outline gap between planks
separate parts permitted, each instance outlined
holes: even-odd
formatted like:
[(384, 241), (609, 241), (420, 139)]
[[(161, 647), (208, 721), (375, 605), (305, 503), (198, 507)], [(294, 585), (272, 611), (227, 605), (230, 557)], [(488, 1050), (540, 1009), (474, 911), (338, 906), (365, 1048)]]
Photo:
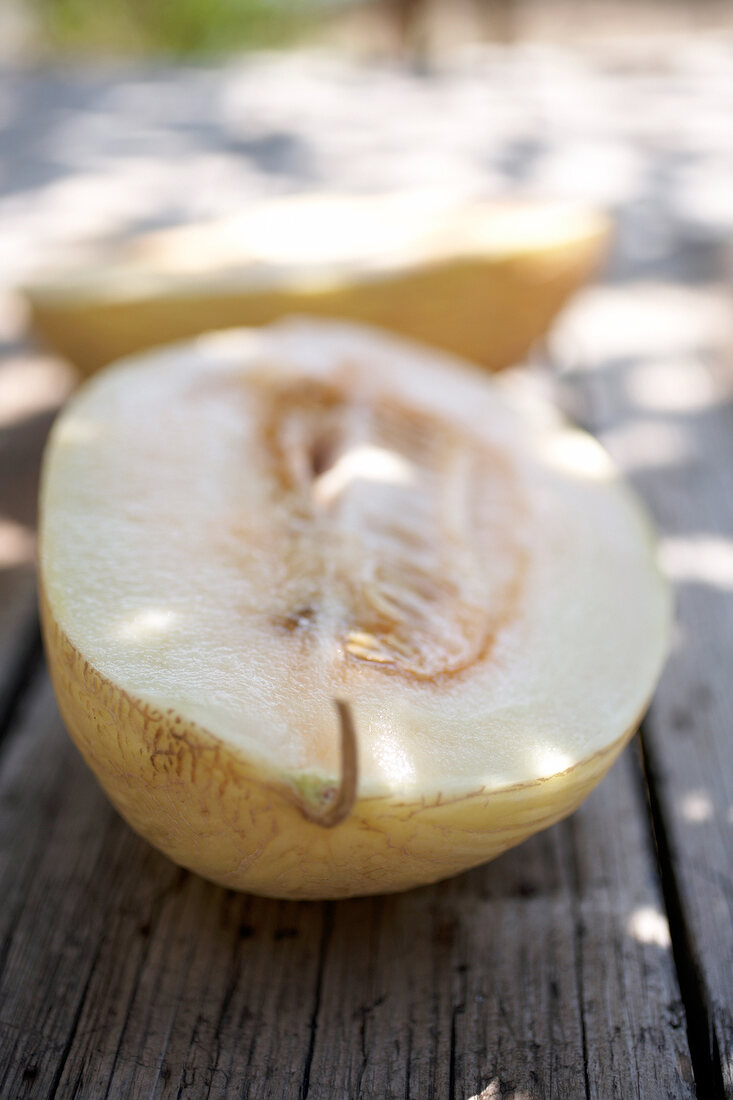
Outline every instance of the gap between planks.
[(645, 736), (645, 722), (640, 729), (640, 782), (648, 802), (649, 816), (663, 898), (670, 932), (674, 962), (686, 1017), (687, 1033), (698, 1097), (702, 1100), (726, 1100), (722, 1070), (704, 990), (704, 980), (693, 946), (693, 938), (686, 919), (676, 871), (670, 848), (669, 834), (656, 782), (657, 769), (652, 748)]
[(35, 605), (33, 610), (29, 613), (18, 634), (16, 646), (6, 668), (0, 698), (0, 752), (6, 736), (12, 729), (25, 699), (31, 690), (43, 667), (43, 656), (41, 634)]
[[(670, 932), (673, 959), (685, 1016), (687, 1035), (697, 1096), (702, 1100), (727, 1100), (720, 1063), (716, 1056), (714, 1035), (706, 1005), (703, 976), (696, 962), (692, 938), (686, 921), (669, 843), (669, 833), (661, 801), (656, 786), (656, 772), (652, 750), (645, 735), (646, 714), (637, 733), (639, 747), (637, 772), (641, 802), (645, 807), (644, 816), (648, 821), (651, 841), (655, 855), (661, 895)], [(555, 384), (553, 397), (556, 405), (569, 419), (594, 436), (599, 434), (593, 422), (589, 395), (583, 392), (582, 386), (573, 386), (569, 389)], [(712, 1048), (708, 1039), (713, 1036)]]
[[(678, 814), (679, 795), (687, 789), (678, 758), (681, 746), (672, 738), (662, 736), (674, 715), (671, 705), (675, 689), (668, 683), (669, 669), (644, 724), (647, 733), (642, 738), (642, 779), (656, 851), (658, 872), (672, 941), (673, 956), (684, 1007), (698, 1095), (706, 1100), (725, 1100), (733, 1094), (725, 1061), (730, 1049), (723, 987), (725, 968), (716, 976), (715, 968), (731, 949), (727, 934), (716, 940), (714, 922), (701, 918), (700, 898), (695, 896), (696, 847)], [(715, 364), (720, 362), (719, 373), (724, 370), (723, 345), (711, 322), (711, 330), (700, 336), (690, 354), (699, 372), (704, 372), (714, 401), (705, 406), (707, 421), (695, 422), (696, 407), (664, 417), (658, 414), (656, 423), (671, 421), (689, 433), (695, 448), (675, 473), (683, 483), (668, 484), (655, 472), (627, 470), (627, 476), (658, 516), (661, 535), (684, 535), (701, 531), (729, 538), (730, 513), (720, 473), (726, 466), (729, 451), (724, 418), (731, 405), (730, 385), (716, 375)], [(557, 403), (573, 419), (603, 441), (621, 424), (632, 426), (645, 417), (624, 389), (625, 374), (641, 371), (654, 354), (644, 347), (630, 351), (625, 362), (616, 363), (611, 355), (591, 344), (585, 351), (582, 371), (571, 363), (565, 374), (561, 355), (554, 360), (559, 373), (555, 381)], [(691, 292), (689, 308), (700, 307), (703, 293), (715, 304), (715, 282)], [(690, 616), (690, 597), (683, 601), (678, 587), (677, 622), (701, 624)], [(691, 669), (683, 671), (676, 693), (689, 689), (697, 672), (696, 659), (687, 657)], [(722, 628), (705, 620), (705, 640), (715, 639)], [(623, 438), (610, 448), (625, 469)], [(708, 258), (708, 278), (716, 275), (717, 254)], [(700, 748), (725, 741), (711, 732)], [(651, 315), (669, 303), (647, 302)], [(716, 681), (719, 697), (726, 699), (723, 680)], [(706, 778), (706, 763), (694, 775)], [(720, 868), (712, 854), (709, 866)], [(722, 866), (730, 867), (729, 856)], [(630, 293), (633, 282), (624, 288)], [(678, 513), (685, 517), (681, 526)]]

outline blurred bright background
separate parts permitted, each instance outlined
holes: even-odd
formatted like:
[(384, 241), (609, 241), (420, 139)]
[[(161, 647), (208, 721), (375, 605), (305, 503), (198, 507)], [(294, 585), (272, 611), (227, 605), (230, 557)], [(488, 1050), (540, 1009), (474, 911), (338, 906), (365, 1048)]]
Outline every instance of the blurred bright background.
[(495, 0), (176, 0), (107, 0), (103, 5), (92, 0), (5, 0), (3, 20), (6, 34), (13, 34), (9, 47), (37, 57), (58, 50), (124, 55), (157, 54), (200, 56), (245, 49), (320, 44), (336, 45), (374, 54), (392, 49), (431, 52), (478, 40), (513, 41), (530, 38), (550, 38), (560, 42), (612, 35), (675, 33), (726, 28), (732, 18), (727, 0)]
[(667, 263), (671, 251), (713, 248), (731, 231), (733, 14), (731, 4), (670, 0), (650, 4), (596, 0), (463, 0), (436, 2), (416, 0), (175, 0), (5, 0), (0, 9), (0, 226), (3, 242), (3, 285), (25, 277), (74, 241), (237, 211), (260, 196), (306, 190), (396, 190), (418, 186), (438, 188), (457, 197), (507, 194), (581, 199), (602, 205), (617, 215), (626, 268), (650, 272)]
[[(615, 224), (614, 245), (601, 282), (581, 293), (555, 324), (547, 348), (559, 374), (573, 382), (574, 371), (613, 366), (620, 386), (630, 363), (643, 374), (627, 385), (646, 411), (626, 443), (625, 463), (671, 461), (685, 452), (680, 419), (657, 423), (653, 407), (692, 410), (718, 392), (700, 363), (700, 355), (725, 362), (730, 341), (730, 243), (733, 232), (733, 10), (730, 4), (685, 0), (634, 3), (628, 0), (442, 0), (106, 0), (5, 0), (0, 9), (0, 306), (0, 415), (5, 426), (54, 408), (73, 383), (67, 365), (30, 339), (19, 286), (92, 242), (159, 227), (239, 213), (262, 198), (304, 192), (375, 193), (425, 188), (455, 199), (507, 197), (578, 200), (607, 210)], [(29, 492), (15, 544), (27, 553), (34, 494)]]

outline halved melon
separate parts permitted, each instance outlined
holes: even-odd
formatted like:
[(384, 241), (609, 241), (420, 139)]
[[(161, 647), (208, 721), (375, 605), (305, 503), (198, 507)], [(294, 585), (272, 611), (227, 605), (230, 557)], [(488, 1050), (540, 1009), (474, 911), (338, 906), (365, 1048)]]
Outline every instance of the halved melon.
[(429, 196), (321, 197), (282, 198), (255, 205), (240, 218), (151, 234), (103, 251), (87, 263), (56, 272), (26, 289), (34, 323), (49, 342), (87, 374), (121, 356), (214, 329), (268, 323), (294, 312), (376, 324), (476, 360), (494, 370), (520, 360), (544, 332), (569, 295), (591, 275), (605, 250), (610, 230), (605, 216), (570, 204), (486, 202), (457, 207)]
[(669, 633), (670, 605), (648, 520), (599, 445), (542, 405), (529, 405), (504, 384), (447, 356), (356, 326), (292, 320), (266, 329), (217, 334), (110, 367), (84, 385), (55, 424), (45, 458), (41, 505), (40, 569), (45, 643), (61, 712), (78, 746), (119, 810), (137, 830), (176, 861), (224, 885), (283, 898), (339, 897), (394, 890), (432, 881), (485, 861), (572, 811), (607, 770), (637, 726), (660, 672)]

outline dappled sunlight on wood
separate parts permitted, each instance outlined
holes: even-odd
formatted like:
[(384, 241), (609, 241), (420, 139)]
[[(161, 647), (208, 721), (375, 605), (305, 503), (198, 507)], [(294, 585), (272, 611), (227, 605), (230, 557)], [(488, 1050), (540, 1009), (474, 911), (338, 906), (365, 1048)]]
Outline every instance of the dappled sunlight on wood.
[(15, 567), (22, 564), (32, 562), (35, 556), (35, 536), (33, 530), (28, 527), (4, 517), (0, 516), (0, 570)]
[[(497, 1078), (484, 1089), (466, 1098), (466, 1100), (499, 1100), (506, 1095), (506, 1091), (502, 1086), (501, 1079)], [(512, 1089), (511, 1095), (513, 1100), (533, 1100), (533, 1095), (529, 1091)]]
[(655, 413), (689, 413), (708, 408), (715, 402), (716, 397), (710, 376), (699, 360), (691, 356), (689, 358), (651, 359), (641, 362), (625, 380), (629, 398), (637, 407)]
[(686, 427), (669, 421), (645, 420), (640, 419), (633, 422), (625, 422), (605, 433), (604, 442), (612, 453), (623, 453), (623, 466), (626, 471), (637, 471), (642, 469), (683, 466), (690, 461), (694, 452), (694, 444)]
[(649, 906), (645, 906), (634, 910), (629, 917), (627, 924), (627, 932), (641, 944), (652, 944), (667, 949), (671, 944), (671, 939), (668, 920), (665, 914), (659, 909)]
[(75, 385), (77, 377), (73, 369), (58, 359), (26, 353), (6, 358), (0, 364), (0, 429), (4, 428), (30, 417), (57, 409), (70, 393)]
[[(582, 369), (624, 371), (633, 358), (635, 371), (639, 360), (670, 357), (676, 376), (675, 363), (683, 353), (696, 353), (729, 346), (733, 337), (733, 315), (728, 288), (720, 284), (701, 287), (662, 283), (625, 281), (624, 283), (592, 287), (580, 293), (564, 313), (550, 338), (553, 355), (568, 369)], [(665, 379), (664, 388), (669, 388), (670, 382)]]
[(665, 536), (661, 542), (661, 560), (668, 575), (674, 580), (680, 583), (693, 583), (720, 590), (733, 592), (733, 538), (711, 535), (698, 534), (687, 536)]
[(680, 801), (680, 813), (685, 820), (692, 824), (701, 823), (711, 820), (714, 815), (714, 806), (709, 793), (703, 790), (695, 789), (684, 794)]

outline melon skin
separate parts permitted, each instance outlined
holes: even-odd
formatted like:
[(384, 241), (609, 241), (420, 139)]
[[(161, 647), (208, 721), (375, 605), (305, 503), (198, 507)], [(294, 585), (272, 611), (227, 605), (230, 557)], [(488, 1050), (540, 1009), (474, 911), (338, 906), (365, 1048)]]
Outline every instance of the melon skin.
[(614, 742), (557, 776), (489, 791), (479, 787), (461, 796), (413, 800), (387, 797), (359, 798), (345, 821), (329, 830), (306, 819), (294, 788), (276, 774), (255, 766), (219, 738), (170, 709), (161, 711), (117, 688), (85, 659), (57, 624), (42, 592), (40, 606), (44, 645), (57, 702), (69, 734), (116, 809), (135, 831), (176, 863), (224, 887), (282, 899), (338, 899), (399, 891), (431, 883), (487, 862), (573, 812), (608, 771), (638, 727), (638, 721)]
[[(449, 232), (436, 253), (406, 258), (381, 270), (357, 263), (331, 270), (287, 265), (273, 274), (249, 272), (244, 262), (239, 270), (225, 270), (213, 260), (194, 273), (153, 275), (156, 245), (194, 231), (191, 247), (207, 252), (206, 227), (161, 233), (150, 246), (144, 238), (130, 247), (142, 254), (119, 284), (113, 274), (125, 257), (112, 251), (87, 272), (62, 274), (26, 287), (32, 323), (45, 341), (87, 375), (118, 358), (218, 329), (267, 325), (291, 313), (374, 325), (458, 355), (495, 372), (522, 360), (546, 331), (567, 300), (596, 273), (609, 247), (610, 224), (599, 212), (558, 210), (558, 228), (546, 239), (530, 225), (541, 214), (553, 229), (553, 206), (515, 204), (504, 213), (500, 204), (486, 204), (474, 213), (478, 228), (484, 219), (517, 224), (517, 239), (498, 246), (471, 246), (465, 233), (451, 245)], [(359, 220), (359, 202), (354, 200), (353, 218)]]

